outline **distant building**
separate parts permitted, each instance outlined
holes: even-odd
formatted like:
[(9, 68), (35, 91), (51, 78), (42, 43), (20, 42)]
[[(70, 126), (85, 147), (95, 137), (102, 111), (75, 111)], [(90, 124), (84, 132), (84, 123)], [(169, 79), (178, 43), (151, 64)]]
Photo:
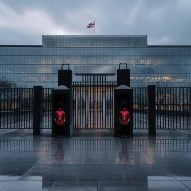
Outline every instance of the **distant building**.
[(191, 86), (191, 46), (169, 46), (147, 45), (147, 35), (62, 35), (42, 35), (42, 45), (31, 45), (27, 46), (17, 45), (0, 45), (0, 81), (10, 81), (15, 83), (20, 87), (31, 87), (35, 85), (41, 85), (45, 87), (57, 87), (57, 71), (61, 68), (61, 64), (69, 64), (70, 68), (73, 72), (73, 81), (83, 81), (83, 74), (90, 73), (107, 73), (109, 81), (116, 81), (116, 71), (120, 63), (127, 63), (128, 68), (131, 70), (131, 86), (145, 86), (149, 84), (154, 84), (158, 86)]

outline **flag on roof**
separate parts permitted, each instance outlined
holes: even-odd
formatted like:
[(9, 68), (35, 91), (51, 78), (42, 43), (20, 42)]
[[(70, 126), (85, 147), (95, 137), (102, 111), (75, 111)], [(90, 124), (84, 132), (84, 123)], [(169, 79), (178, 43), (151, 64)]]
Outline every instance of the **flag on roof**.
[(90, 28), (94, 28), (95, 26), (95, 21), (93, 22), (91, 22), (85, 27)]

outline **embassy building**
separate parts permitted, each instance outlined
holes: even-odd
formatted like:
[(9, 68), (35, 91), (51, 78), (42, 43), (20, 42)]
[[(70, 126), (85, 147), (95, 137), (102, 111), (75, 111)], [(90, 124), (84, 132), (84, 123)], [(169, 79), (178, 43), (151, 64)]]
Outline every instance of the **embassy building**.
[(126, 64), (131, 73), (131, 87), (144, 87), (149, 84), (153, 84), (157, 86), (170, 87), (184, 87), (191, 86), (191, 46), (160, 45), (147, 45), (147, 35), (42, 35), (42, 45), (0, 45), (0, 82), (10, 82), (17, 85), (19, 87), (32, 87), (38, 85), (40, 85), (46, 88), (53, 88), (57, 86), (57, 74), (62, 64), (64, 68), (67, 64), (73, 73), (73, 81), (82, 82), (84, 74), (106, 74), (108, 81), (116, 81), (116, 73), (120, 63)]

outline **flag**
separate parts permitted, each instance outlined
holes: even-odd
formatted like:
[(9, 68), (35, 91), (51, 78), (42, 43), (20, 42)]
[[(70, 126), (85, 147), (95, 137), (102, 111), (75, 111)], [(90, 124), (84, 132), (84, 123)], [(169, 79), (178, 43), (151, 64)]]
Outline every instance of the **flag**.
[(94, 28), (95, 26), (95, 21), (93, 22), (91, 22), (85, 27), (90, 28)]

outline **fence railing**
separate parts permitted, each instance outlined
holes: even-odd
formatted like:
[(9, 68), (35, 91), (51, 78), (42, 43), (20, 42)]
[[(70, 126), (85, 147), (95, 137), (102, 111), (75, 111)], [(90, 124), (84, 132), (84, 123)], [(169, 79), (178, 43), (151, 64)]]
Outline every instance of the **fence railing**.
[(156, 90), (156, 109), (157, 113), (156, 118), (157, 129), (191, 129), (191, 88), (189, 87), (178, 87), (180, 88), (174, 87), (157, 87)]
[(43, 121), (42, 125), (43, 123), (42, 128), (44, 129), (48, 129), (52, 128), (52, 103), (51, 98), (52, 100), (52, 94), (51, 96), (52, 89), (48, 88), (44, 88), (43, 91)]
[(116, 87), (116, 83), (114, 82), (107, 82), (103, 81), (99, 80), (101, 81), (95, 81), (94, 83), (90, 81), (90, 83), (87, 82), (83, 83), (77, 82), (73, 83), (73, 125), (74, 129), (112, 129), (113, 127), (114, 121), (113, 117), (114, 113), (113, 110), (114, 102), (113, 104), (114, 96), (114, 88)]
[(147, 111), (148, 109), (148, 101), (147, 88), (145, 87), (135, 87), (137, 88), (133, 88), (133, 119), (134, 119), (133, 123), (134, 125), (134, 129), (148, 129)]
[(10, 89), (0, 89), (0, 129), (19, 129), (32, 128), (33, 122), (32, 114), (33, 110), (33, 89), (31, 88), (14, 88)]
[[(104, 87), (94, 85), (94, 89), (79, 83), (73, 83), (73, 105), (74, 115), (73, 120), (74, 128), (82, 128), (86, 127), (87, 116), (81, 114), (76, 117), (76, 112), (83, 111), (83, 114), (88, 114), (92, 121), (89, 121), (89, 126), (95, 128), (104, 129), (110, 129), (114, 128), (113, 115), (113, 91), (115, 87), (115, 83), (104, 84)], [(156, 104), (156, 128), (163, 130), (169, 129), (190, 130), (191, 128), (191, 87), (156, 87), (156, 94), (155, 98)], [(0, 129), (33, 129), (33, 88), (13, 88), (11, 89), (0, 89)], [(137, 87), (133, 89), (133, 109), (134, 129), (148, 129), (148, 96), (147, 87)], [(44, 88), (43, 91), (43, 121), (41, 129), (51, 129), (52, 125), (52, 112), (51, 93), (52, 89)], [(91, 113), (96, 115), (90, 116)], [(97, 127), (100, 125), (101, 128)]]

